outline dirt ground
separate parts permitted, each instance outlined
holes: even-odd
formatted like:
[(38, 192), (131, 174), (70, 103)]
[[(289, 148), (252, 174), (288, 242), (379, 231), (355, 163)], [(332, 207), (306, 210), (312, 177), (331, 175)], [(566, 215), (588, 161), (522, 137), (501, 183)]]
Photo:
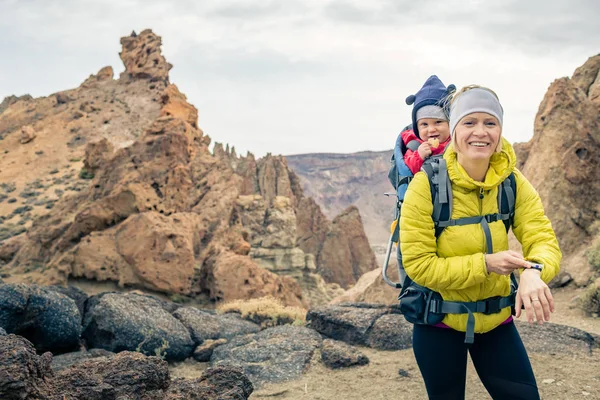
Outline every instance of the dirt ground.
[[(382, 351), (361, 347), (360, 349), (370, 360), (369, 365), (339, 370), (330, 370), (323, 365), (316, 354), (307, 372), (299, 379), (283, 383), (267, 385), (256, 390), (249, 398), (254, 399), (356, 400), (363, 399), (428, 399), (412, 350), (394, 351)], [(542, 399), (560, 400), (583, 399), (600, 399), (600, 351), (596, 351), (592, 356), (574, 355), (550, 355), (531, 353), (530, 356)], [(600, 335), (600, 318), (587, 317), (575, 307), (576, 298), (581, 292), (573, 289), (554, 291), (556, 311), (552, 316), (552, 322), (576, 327)], [(469, 360), (466, 388), (466, 399), (490, 399)], [(172, 366), (171, 373), (173, 377), (199, 377), (208, 364), (187, 361)]]

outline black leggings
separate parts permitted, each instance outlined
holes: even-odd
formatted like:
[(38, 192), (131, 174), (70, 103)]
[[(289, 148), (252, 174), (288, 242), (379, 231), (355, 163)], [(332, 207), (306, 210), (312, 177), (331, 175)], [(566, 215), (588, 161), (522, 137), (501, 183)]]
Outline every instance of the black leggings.
[(413, 334), (413, 350), (430, 399), (442, 399), (447, 400), (464, 399), (465, 391), (467, 352), (469, 352), (477, 373), (493, 400), (516, 399), (531, 400), (540, 398), (532, 368), (525, 349), (513, 321), (484, 334), (475, 334), (475, 341), (469, 348), (464, 343), (465, 333), (451, 329), (415, 324)]

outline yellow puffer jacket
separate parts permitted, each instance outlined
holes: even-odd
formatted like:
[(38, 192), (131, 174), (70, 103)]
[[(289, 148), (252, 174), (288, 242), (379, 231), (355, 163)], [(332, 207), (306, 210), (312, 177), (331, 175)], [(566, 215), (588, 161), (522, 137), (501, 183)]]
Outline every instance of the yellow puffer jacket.
[[(497, 296), (507, 296), (510, 292), (510, 277), (487, 272), (484, 257), (486, 250), (485, 237), (480, 224), (447, 227), (436, 241), (432, 216), (433, 208), (428, 178), (422, 171), (415, 175), (408, 188), (402, 208), (400, 223), (400, 239), (404, 268), (409, 277), (418, 284), (440, 293), (444, 300), (471, 302)], [(499, 186), (511, 173), (515, 174), (517, 190), (513, 231), (522, 246), (525, 259), (545, 265), (540, 277), (547, 283), (558, 274), (562, 256), (550, 221), (545, 215), (539, 195), (527, 179), (515, 168), (516, 156), (510, 143), (503, 138), (503, 151), (493, 155), (484, 182), (475, 182), (457, 162), (457, 155), (451, 144), (445, 153), (453, 194), (452, 219), (498, 213), (497, 195)], [(487, 315), (475, 313), (475, 332), (481, 333), (490, 331), (507, 319), (512, 314), (509, 306), (496, 314)], [(502, 220), (490, 224), (494, 252), (508, 250), (508, 237)], [(442, 322), (458, 331), (466, 331), (467, 314), (447, 314)]]

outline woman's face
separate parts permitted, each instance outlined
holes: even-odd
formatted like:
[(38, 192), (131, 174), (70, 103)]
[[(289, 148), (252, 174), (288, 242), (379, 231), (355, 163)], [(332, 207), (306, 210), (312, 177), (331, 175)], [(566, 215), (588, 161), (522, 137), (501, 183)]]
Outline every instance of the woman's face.
[(420, 138), (424, 141), (427, 141), (428, 139), (437, 138), (441, 144), (446, 141), (450, 137), (449, 124), (447, 121), (438, 119), (430, 118), (422, 118), (417, 121), (417, 124)]
[(489, 159), (495, 151), (501, 138), (501, 127), (498, 120), (493, 116), (489, 114), (481, 112), (469, 114), (462, 118), (456, 126), (454, 132), (457, 149), (465, 158), (476, 160), (482, 160)]

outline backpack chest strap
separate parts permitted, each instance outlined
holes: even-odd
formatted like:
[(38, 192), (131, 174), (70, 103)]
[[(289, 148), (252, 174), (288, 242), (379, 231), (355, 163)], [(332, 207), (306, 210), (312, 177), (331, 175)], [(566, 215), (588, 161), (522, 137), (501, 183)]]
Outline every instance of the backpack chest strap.
[(451, 226), (462, 226), (466, 225), (479, 224), (481, 225), (485, 236), (486, 242), (487, 254), (493, 254), (493, 243), (491, 231), (489, 225), (489, 223), (495, 222), (501, 220), (506, 220), (510, 218), (510, 214), (501, 214), (489, 214), (482, 216), (467, 217), (458, 219), (454, 219), (443, 221), (437, 221), (435, 224), (436, 229), (438, 228), (442, 229)]

